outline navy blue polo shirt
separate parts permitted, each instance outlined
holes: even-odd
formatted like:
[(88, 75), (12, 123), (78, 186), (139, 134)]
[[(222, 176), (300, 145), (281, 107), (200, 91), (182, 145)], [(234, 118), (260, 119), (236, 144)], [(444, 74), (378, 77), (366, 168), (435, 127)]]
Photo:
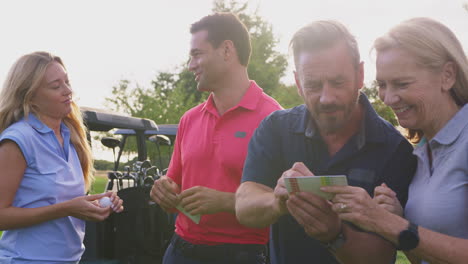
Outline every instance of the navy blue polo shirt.
[[(413, 147), (392, 125), (377, 115), (365, 95), (361, 94), (359, 102), (363, 107), (365, 115), (362, 122), (361, 128), (335, 155), (330, 157), (327, 147), (315, 125), (305, 105), (301, 105), (290, 109), (277, 111), (265, 118), (256, 130), (249, 144), (248, 153), (243, 172), (242, 182), (252, 181), (274, 188), (282, 173), (292, 167), (295, 162), (302, 162), (316, 175), (328, 175), (343, 174), (347, 176), (349, 185), (362, 187), (372, 196), (375, 187), (384, 182), (395, 191), (402, 205), (406, 204), (408, 188), (416, 167), (416, 160), (412, 153)], [(271, 228), (271, 263), (300, 263), (307, 259), (312, 263), (339, 263), (332, 254), (316, 240), (308, 236), (291, 215), (283, 215)]]

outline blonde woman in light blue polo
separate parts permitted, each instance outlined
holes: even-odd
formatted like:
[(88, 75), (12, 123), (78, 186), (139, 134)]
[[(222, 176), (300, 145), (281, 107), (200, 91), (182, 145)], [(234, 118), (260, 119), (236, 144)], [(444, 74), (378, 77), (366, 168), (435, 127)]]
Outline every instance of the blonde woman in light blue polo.
[[(92, 158), (80, 112), (73, 100), (73, 95), (65, 68), (60, 58), (46, 52), (33, 52), (18, 59), (11, 69), (0, 94), (0, 230), (6, 230), (0, 241), (0, 264), (30, 263), (43, 264), (60, 263), (78, 263), (84, 250), (83, 242), (85, 227), (85, 220), (101, 221), (108, 217), (112, 210), (119, 212), (123, 210), (122, 201), (113, 193), (85, 196), (91, 182)], [(105, 196), (110, 197), (113, 202), (111, 207), (100, 208), (96, 200)]]

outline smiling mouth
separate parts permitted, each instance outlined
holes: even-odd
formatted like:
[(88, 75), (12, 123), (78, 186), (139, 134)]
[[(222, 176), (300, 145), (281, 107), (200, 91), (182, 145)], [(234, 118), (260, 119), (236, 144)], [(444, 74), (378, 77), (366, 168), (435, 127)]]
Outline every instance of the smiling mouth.
[(411, 108), (410, 106), (406, 106), (406, 107), (393, 108), (393, 111), (396, 113), (394, 114), (399, 114), (405, 112)]

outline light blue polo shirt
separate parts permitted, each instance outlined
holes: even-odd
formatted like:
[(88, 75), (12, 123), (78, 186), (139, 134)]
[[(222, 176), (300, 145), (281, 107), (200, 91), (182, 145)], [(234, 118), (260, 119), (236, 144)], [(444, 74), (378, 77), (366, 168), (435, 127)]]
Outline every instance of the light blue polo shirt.
[[(414, 151), (418, 159), (418, 165), (417, 170), (409, 189), (409, 198), (405, 210), (405, 217), (409, 220), (428, 229), (451, 236), (468, 239), (468, 105), (466, 105), (429, 141), (423, 140)], [(433, 164), (431, 169), (428, 158), (427, 143), (432, 150)]]
[[(27, 167), (22, 180), (14, 198), (13, 207), (34, 208), (51, 205), (66, 201), (85, 194), (83, 174), (76, 151), (70, 140), (70, 131), (62, 122), (61, 127), (61, 132), (64, 142), (63, 149), (53, 131), (32, 114), (26, 119), (21, 120), (8, 127), (0, 136), (0, 141), (7, 139), (14, 141), (20, 148), (27, 163)], [(36, 264), (43, 263), (77, 263), (84, 251), (83, 239), (84, 237), (85, 221), (69, 216), (24, 228), (5, 231), (0, 241), (0, 264), (32, 263)]]

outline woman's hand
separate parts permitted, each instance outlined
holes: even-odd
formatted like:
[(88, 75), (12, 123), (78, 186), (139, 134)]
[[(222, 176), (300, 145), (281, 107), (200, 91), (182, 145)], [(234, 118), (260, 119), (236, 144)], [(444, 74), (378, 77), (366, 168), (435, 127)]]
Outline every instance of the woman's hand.
[(341, 219), (352, 223), (367, 231), (376, 232), (376, 222), (385, 216), (386, 211), (373, 200), (363, 188), (351, 186), (328, 186), (320, 188), (322, 191), (336, 194), (332, 200), (332, 209), (338, 214)]
[(396, 193), (392, 190), (384, 183), (380, 184), (382, 185), (376, 187), (374, 190), (374, 201), (381, 207), (392, 213), (393, 213), (399, 216), (403, 216), (403, 209), (397, 197)]
[(112, 203), (110, 207), (111, 207), (114, 212), (119, 213), (123, 211), (124, 209), (123, 204), (123, 200), (114, 192), (110, 191), (106, 193), (105, 192), (105, 196), (109, 197)]
[[(114, 209), (115, 212), (121, 212), (123, 209), (122, 205), (122, 201), (116, 194), (112, 192), (107, 192), (109, 193), (90, 195), (77, 197), (67, 202), (68, 215), (84, 220), (89, 221), (102, 221), (106, 219)], [(99, 205), (98, 200), (106, 196), (111, 199), (112, 205), (107, 207), (101, 208)]]

